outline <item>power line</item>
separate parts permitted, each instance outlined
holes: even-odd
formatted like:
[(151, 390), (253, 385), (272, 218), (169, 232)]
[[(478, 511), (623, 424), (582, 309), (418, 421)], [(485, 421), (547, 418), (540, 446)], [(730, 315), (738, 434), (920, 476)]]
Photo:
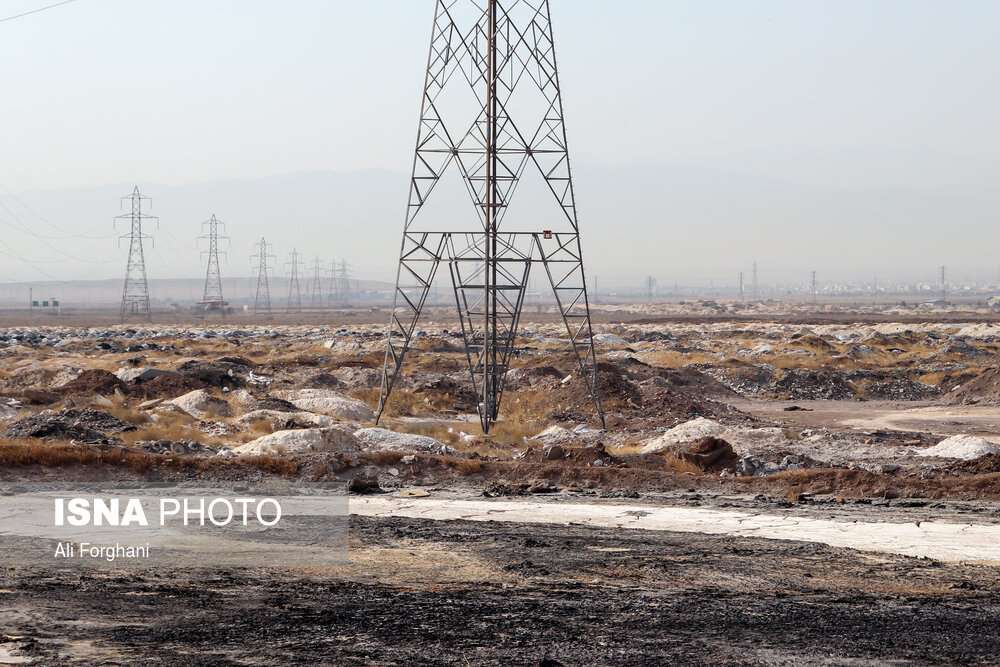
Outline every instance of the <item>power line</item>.
[(50, 9), (74, 2), (76, 0), (64, 0), (61, 2), (57, 3), (19, 14), (5, 18), (0, 19), (0, 23), (6, 22)]
[[(29, 230), (25, 230), (40, 238), (46, 238), (52, 240), (76, 240), (82, 238), (105, 240), (111, 235), (111, 232), (98, 236), (91, 235), (104, 225), (97, 226), (85, 234), (79, 234), (64, 228), (49, 220), (30, 207), (22, 200), (2, 181), (0, 181), (0, 186), (8, 195), (23, 208), (40, 220), (63, 234), (63, 236), (53, 236), (38, 234)], [(23, 221), (17, 220), (23, 224)]]

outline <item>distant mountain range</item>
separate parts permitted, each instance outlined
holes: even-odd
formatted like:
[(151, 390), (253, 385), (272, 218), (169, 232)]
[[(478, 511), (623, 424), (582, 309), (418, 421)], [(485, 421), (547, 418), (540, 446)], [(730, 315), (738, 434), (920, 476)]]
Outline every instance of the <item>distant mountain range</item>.
[[(638, 282), (651, 274), (663, 282), (735, 281), (736, 272), (759, 262), (762, 282), (795, 280), (815, 267), (825, 279), (880, 275), (931, 279), (943, 263), (953, 276), (995, 271), (998, 261), (991, 249), (1000, 244), (1000, 190), (991, 184), (1000, 171), (991, 161), (953, 163), (950, 177), (932, 185), (922, 183), (938, 168), (897, 173), (888, 167), (879, 184), (863, 186), (857, 183), (875, 182), (877, 169), (867, 167), (852, 180), (847, 164), (858, 162), (855, 154), (804, 168), (798, 178), (777, 178), (782, 159), (780, 154), (744, 157), (742, 174), (721, 167), (735, 165), (734, 158), (712, 165), (633, 164), (613, 166), (578, 163), (573, 166), (588, 271), (609, 284)], [(233, 180), (174, 186), (137, 182), (142, 192), (154, 198), (151, 213), (160, 217), (159, 227), (146, 227), (156, 239), (147, 249), (150, 278), (197, 278), (205, 270), (195, 238), (202, 233), (200, 223), (214, 214), (226, 223), (231, 242), (222, 268), (224, 276), (250, 276), (252, 244), (263, 236), (274, 245), (276, 274), (285, 274), (287, 254), (297, 247), (306, 262), (347, 259), (356, 278), (380, 281), (393, 280), (407, 198), (408, 174), (382, 170), (344, 172), (306, 172), (252, 180)], [(136, 183), (22, 193), (16, 195), (28, 208), (0, 192), (0, 222), (6, 222), (6, 260), (0, 278), (33, 281), (50, 277), (66, 280), (115, 278), (124, 272), (125, 252), (112, 237), (112, 217), (124, 213), (118, 202)], [(432, 195), (426, 215), (432, 229), (477, 225), (475, 212), (461, 183), (452, 176)], [(554, 214), (550, 195), (536, 178), (516, 193), (509, 220), (519, 228), (544, 228)], [(87, 238), (69, 239), (35, 215), (77, 232)], [(22, 229), (50, 238), (40, 240)]]

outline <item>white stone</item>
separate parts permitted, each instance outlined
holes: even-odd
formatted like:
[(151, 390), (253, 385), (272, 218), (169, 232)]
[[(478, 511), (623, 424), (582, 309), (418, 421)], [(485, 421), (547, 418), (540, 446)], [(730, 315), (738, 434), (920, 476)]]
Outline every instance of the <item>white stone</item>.
[(622, 338), (612, 333), (601, 333), (593, 336), (594, 343), (607, 344), (615, 344), (628, 345), (628, 342)]
[(334, 451), (341, 452), (358, 451), (360, 442), (348, 431), (335, 428), (323, 429), (315, 428), (278, 431), (261, 437), (248, 443), (232, 448), (234, 452), (243, 455), (278, 454), (290, 454), (306, 452), (327, 452)]
[(699, 417), (671, 428), (660, 436), (648, 442), (641, 451), (642, 454), (651, 454), (662, 453), (673, 445), (693, 442), (709, 436), (722, 437), (727, 429), (721, 424), (713, 420)]
[(393, 449), (434, 452), (445, 451), (445, 445), (436, 439), (426, 436), (394, 432), (386, 429), (376, 428), (365, 428), (355, 431), (354, 435), (365, 445), (369, 448), (378, 450)]
[(122, 368), (116, 371), (115, 374), (119, 379), (126, 383), (129, 383), (135, 380), (138, 376), (143, 374), (147, 369), (142, 368), (126, 367), (127, 368)]
[(323, 389), (303, 389), (299, 390), (287, 390), (275, 392), (276, 396), (290, 402), (301, 410), (323, 414), (341, 419), (364, 422), (374, 420), (374, 412), (366, 403), (331, 390)]
[(18, 412), (14, 408), (4, 405), (0, 405), (0, 421), (7, 421), (18, 418)]
[(304, 411), (300, 412), (286, 412), (263, 409), (249, 412), (235, 419), (234, 423), (243, 427), (250, 427), (255, 423), (263, 420), (272, 421), (281, 421), (290, 419), (312, 425), (318, 428), (329, 428), (339, 423), (336, 419), (327, 416)]
[(189, 415), (199, 419), (212, 415), (219, 417), (231, 417), (233, 413), (232, 407), (225, 401), (210, 394), (204, 390), (196, 390), (166, 402), (165, 405), (173, 405)]
[(547, 428), (533, 437), (534, 440), (540, 441), (548, 445), (558, 445), (578, 443), (579, 439), (574, 433), (567, 429), (556, 425), (554, 425)]
[(986, 455), (998, 453), (997, 447), (984, 438), (976, 436), (964, 435), (956, 435), (945, 439), (936, 445), (918, 452), (917, 456), (928, 456), (969, 460), (974, 460)]

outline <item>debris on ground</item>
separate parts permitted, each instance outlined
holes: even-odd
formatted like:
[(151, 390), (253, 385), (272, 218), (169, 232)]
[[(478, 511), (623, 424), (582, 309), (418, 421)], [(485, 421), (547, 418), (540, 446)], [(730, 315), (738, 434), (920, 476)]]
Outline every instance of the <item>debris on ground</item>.
[(44, 439), (73, 440), (87, 444), (113, 444), (121, 441), (107, 436), (136, 430), (136, 426), (117, 418), (106, 412), (90, 409), (78, 409), (74, 408), (55, 412), (43, 413), (22, 418), (9, 424), (3, 431), (3, 437), (10, 439), (39, 438)]
[(136, 441), (135, 446), (149, 453), (164, 455), (193, 456), (209, 457), (223, 455), (229, 452), (228, 448), (221, 449), (202, 444), (192, 440), (157, 440), (155, 441)]

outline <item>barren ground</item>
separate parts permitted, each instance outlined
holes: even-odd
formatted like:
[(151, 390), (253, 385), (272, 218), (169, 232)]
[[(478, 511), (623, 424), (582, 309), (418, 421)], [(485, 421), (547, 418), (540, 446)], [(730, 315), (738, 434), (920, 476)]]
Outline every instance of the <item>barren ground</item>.
[[(259, 326), (234, 319), (128, 327), (78, 320), (0, 330), (0, 394), (8, 405), (0, 435), (0, 483), (46, 480), (364, 480), (376, 492), (524, 502), (656, 505), (745, 512), (754, 517), (804, 517), (844, 524), (937, 522), (993, 527), (1000, 523), (1000, 453), (964, 460), (920, 455), (948, 436), (971, 435), (1000, 444), (999, 326), (988, 313), (872, 310), (854, 313), (652, 311), (632, 308), (624, 318), (609, 307), (599, 310), (601, 378), (608, 428), (602, 431), (559, 326), (548, 315), (524, 322), (504, 404), (505, 418), (488, 438), (478, 433), (460, 339), (446, 320), (425, 322), (382, 426), (401, 435), (393, 441), (360, 430), (373, 425), (362, 408), (377, 399), (382, 357), (381, 314)], [(327, 571), (234, 570), (101, 572), (6, 568), (0, 582), (0, 664), (566, 664), (995, 664), (1000, 661), (996, 583), (1000, 559), (923, 558), (826, 546), (819, 541), (515, 522), (437, 521), (387, 516), (353, 516), (351, 566)], [(692, 455), (692, 445), (704, 434), (712, 438), (712, 461)], [(199, 407), (172, 399), (201, 391)]]

